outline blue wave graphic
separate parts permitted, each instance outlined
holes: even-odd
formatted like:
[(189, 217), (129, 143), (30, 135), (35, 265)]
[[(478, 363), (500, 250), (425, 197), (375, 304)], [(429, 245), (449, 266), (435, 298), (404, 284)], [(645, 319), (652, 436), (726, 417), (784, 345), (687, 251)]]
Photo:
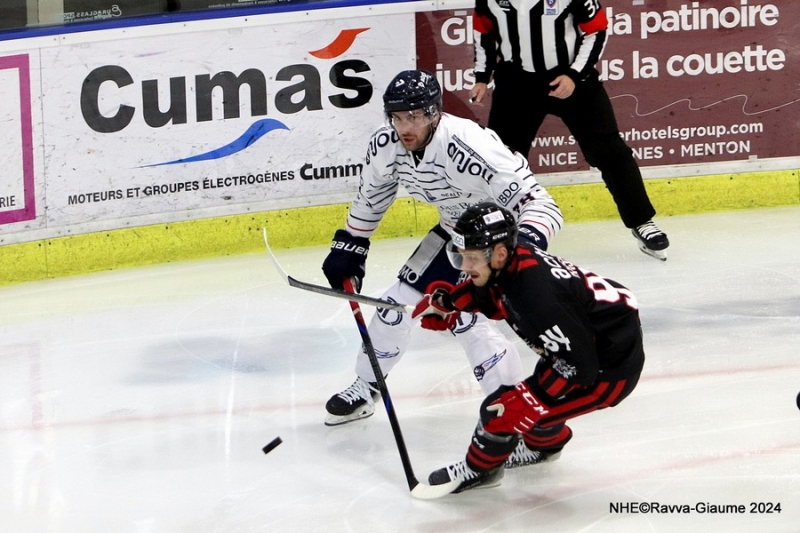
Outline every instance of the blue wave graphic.
[(277, 129), (289, 130), (290, 128), (278, 120), (268, 118), (259, 120), (254, 123), (238, 138), (234, 141), (217, 149), (197, 155), (175, 160), (146, 166), (139, 168), (145, 168), (176, 164), (212, 160), (217, 159), (231, 155), (246, 149), (268, 133)]

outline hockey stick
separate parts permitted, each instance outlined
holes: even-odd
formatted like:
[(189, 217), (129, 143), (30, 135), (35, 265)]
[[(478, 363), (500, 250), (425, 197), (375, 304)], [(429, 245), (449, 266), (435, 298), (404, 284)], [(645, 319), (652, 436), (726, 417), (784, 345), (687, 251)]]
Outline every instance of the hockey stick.
[(278, 262), (269, 246), (266, 229), (264, 227), (263, 234), (265, 244), (274, 265), (281, 276), (290, 286), (333, 297), (347, 299), (351, 308), (361, 336), (365, 351), (370, 362), (392, 429), (412, 496), (419, 499), (435, 499), (452, 493), (461, 482), (457, 479), (445, 484), (432, 486), (419, 482), (414, 474), (388, 389), (373, 346), (358, 302), (406, 312), (410, 312), (410, 307), (379, 299), (362, 296), (354, 292), (351, 280), (344, 280), (345, 292), (299, 281), (287, 274)]
[(263, 237), (267, 250), (272, 261), (281, 276), (290, 286), (304, 290), (350, 301), (356, 301), (368, 305), (409, 313), (414, 309), (412, 307), (382, 299), (362, 295), (355, 293), (351, 294), (344, 291), (300, 281), (288, 275), (286, 271), (281, 267), (269, 245), (266, 228), (263, 228)]
[[(460, 484), (460, 480), (456, 479), (447, 483), (439, 485), (428, 485), (418, 481), (413, 471), (399, 424), (389, 392), (373, 346), (358, 301), (348, 301), (359, 330), (365, 350), (371, 365), (390, 423), (410, 490), (413, 497), (420, 499), (435, 499), (451, 493)], [(348, 294), (354, 295), (353, 285), (350, 279), (344, 280), (344, 286)]]

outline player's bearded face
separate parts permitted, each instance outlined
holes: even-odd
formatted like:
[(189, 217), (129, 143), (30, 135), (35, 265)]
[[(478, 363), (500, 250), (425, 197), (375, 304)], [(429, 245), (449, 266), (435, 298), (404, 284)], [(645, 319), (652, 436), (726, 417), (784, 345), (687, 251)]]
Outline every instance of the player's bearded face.
[(431, 115), (426, 113), (420, 109), (415, 110), (391, 113), (390, 118), (391, 125), (397, 133), (405, 149), (409, 151), (414, 151), (423, 147), (429, 142), (435, 123), (438, 119), (439, 115)]

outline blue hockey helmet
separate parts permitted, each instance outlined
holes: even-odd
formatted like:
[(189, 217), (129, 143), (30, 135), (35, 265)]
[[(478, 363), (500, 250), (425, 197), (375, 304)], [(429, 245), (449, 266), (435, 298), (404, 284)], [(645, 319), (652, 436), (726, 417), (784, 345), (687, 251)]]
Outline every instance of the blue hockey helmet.
[(428, 115), (432, 115), (441, 110), (442, 106), (442, 93), (440, 85), (433, 74), (425, 70), (406, 70), (397, 74), (389, 84), (383, 96), (384, 110), (388, 117), (391, 113), (421, 109)]

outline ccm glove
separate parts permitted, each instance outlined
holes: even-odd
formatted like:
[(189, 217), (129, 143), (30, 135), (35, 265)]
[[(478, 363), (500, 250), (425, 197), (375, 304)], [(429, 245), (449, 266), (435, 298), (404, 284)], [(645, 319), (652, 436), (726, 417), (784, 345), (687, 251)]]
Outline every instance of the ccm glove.
[(520, 225), (518, 229), (518, 241), (525, 243), (532, 244), (541, 249), (546, 251), (548, 244), (547, 240), (543, 234), (537, 230), (527, 225)]
[(411, 315), (412, 319), (422, 316), (421, 325), (424, 329), (439, 331), (451, 330), (456, 324), (460, 312), (452, 306), (451, 290), (455, 287), (449, 283), (442, 281), (434, 281), (427, 287), (425, 295), (417, 304)]
[(525, 381), (516, 384), (515, 388), (502, 394), (499, 399), (489, 405), (485, 410), (496, 412), (496, 417), (491, 419), (488, 423), (484, 424), (484, 429), (491, 433), (525, 433), (534, 427), (540, 419), (549, 413), (549, 409), (533, 394)]
[(332, 288), (343, 290), (343, 279), (353, 278), (355, 291), (360, 292), (362, 281), (365, 274), (365, 264), (369, 249), (370, 243), (368, 238), (353, 236), (345, 230), (337, 230), (332, 241), (329, 254), (324, 261), (322, 267), (323, 272)]

